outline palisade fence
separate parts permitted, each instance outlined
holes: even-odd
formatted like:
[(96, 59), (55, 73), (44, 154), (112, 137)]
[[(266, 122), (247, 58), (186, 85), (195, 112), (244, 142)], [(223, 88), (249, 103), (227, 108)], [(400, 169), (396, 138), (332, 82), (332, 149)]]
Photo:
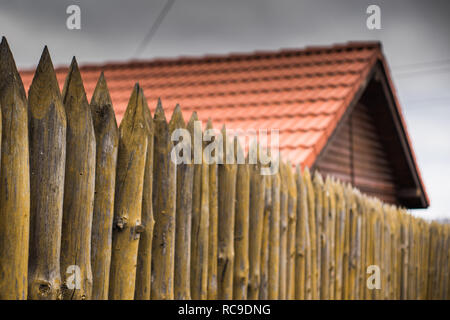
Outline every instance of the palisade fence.
[[(196, 113), (186, 125), (179, 107), (173, 112), (171, 120), (167, 122), (160, 102), (152, 119), (141, 87), (135, 85), (124, 117), (118, 129), (105, 80), (102, 74), (90, 103), (86, 97), (77, 63), (73, 60), (61, 95), (48, 51), (45, 47), (27, 97), (8, 45), (4, 38), (0, 47), (0, 119), (1, 146), (0, 191), (0, 299), (448, 299), (450, 295), (449, 263), (450, 259), (450, 226), (414, 218), (403, 209), (388, 205), (330, 177), (323, 179), (318, 172), (294, 170), (289, 163), (280, 162), (278, 172), (273, 175), (260, 175), (261, 164), (174, 164), (170, 155), (173, 145), (171, 134), (176, 128), (185, 128), (192, 133), (202, 131), (195, 123)], [(236, 155), (243, 151), (238, 142), (224, 134), (223, 146), (234, 146)], [(371, 278), (373, 267), (381, 279)], [(209, 121), (206, 130), (213, 126)]]

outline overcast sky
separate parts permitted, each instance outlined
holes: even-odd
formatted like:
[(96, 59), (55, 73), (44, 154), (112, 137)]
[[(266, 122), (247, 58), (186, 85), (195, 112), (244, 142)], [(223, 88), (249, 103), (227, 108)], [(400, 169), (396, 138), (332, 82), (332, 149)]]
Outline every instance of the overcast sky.
[[(427, 210), (418, 210), (413, 213), (429, 218), (450, 217), (450, 70), (450, 1), (446, 0), (398, 0), (394, 1), (338, 0), (177, 0), (160, 26), (152, 40), (139, 57), (135, 52), (167, 0), (97, 0), (93, 1), (59, 0), (0, 0), (0, 35), (6, 35), (19, 68), (27, 68), (36, 65), (44, 45), (48, 45), (55, 65), (68, 64), (75, 54), (80, 64), (93, 62), (122, 61), (127, 59), (238, 52), (318, 45), (326, 45), (353, 40), (381, 40), (392, 72), (421, 170), (431, 201), (431, 207)], [(75, 3), (81, 7), (81, 30), (67, 30), (66, 25), (66, 7)], [(368, 30), (366, 26), (366, 9), (372, 3), (381, 7), (381, 30)]]

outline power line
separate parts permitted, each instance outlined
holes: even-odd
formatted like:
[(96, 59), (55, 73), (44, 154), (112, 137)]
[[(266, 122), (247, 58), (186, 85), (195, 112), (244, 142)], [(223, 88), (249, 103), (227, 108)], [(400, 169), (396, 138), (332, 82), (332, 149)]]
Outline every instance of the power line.
[(414, 63), (401, 65), (393, 66), (392, 69), (400, 69), (417, 68), (430, 66), (446, 64), (450, 64), (450, 59), (443, 59), (441, 60), (435, 60), (431, 61)]
[(140, 45), (137, 49), (135, 53), (136, 57), (140, 55), (156, 33), (159, 27), (175, 2), (175, 0), (167, 0), (163, 8), (154, 22), (143, 40)]
[(398, 72), (393, 72), (396, 77), (407, 77), (416, 76), (422, 74), (437, 74), (450, 72), (450, 64), (449, 66), (445, 66), (440, 68), (435, 68), (419, 70), (409, 70)]

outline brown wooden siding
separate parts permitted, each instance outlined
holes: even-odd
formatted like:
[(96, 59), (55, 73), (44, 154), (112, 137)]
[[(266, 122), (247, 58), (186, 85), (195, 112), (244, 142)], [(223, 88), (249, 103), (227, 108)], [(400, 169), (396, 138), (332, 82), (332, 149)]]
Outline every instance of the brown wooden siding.
[(315, 168), (326, 175), (331, 175), (358, 188), (364, 193), (378, 197), (387, 202), (395, 204), (399, 204), (397, 197), (398, 188), (392, 167), (379, 132), (380, 124), (375, 125), (375, 119), (372, 115), (368, 107), (359, 102), (348, 118), (344, 121), (330, 141), (319, 160), (315, 163)]

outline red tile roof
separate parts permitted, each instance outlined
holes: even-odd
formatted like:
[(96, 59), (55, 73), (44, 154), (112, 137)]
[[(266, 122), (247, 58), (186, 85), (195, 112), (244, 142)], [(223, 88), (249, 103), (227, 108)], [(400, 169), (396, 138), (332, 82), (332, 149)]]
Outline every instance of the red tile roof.
[[(153, 113), (156, 106), (157, 98), (161, 97), (168, 118), (178, 102), (181, 106), (187, 119), (194, 110), (198, 112), (199, 119), (205, 122), (210, 116), (217, 129), (226, 122), (227, 128), (256, 129), (280, 129), (280, 149), (283, 156), (295, 164), (300, 163), (304, 166), (312, 165), (358, 90), (365, 82), (369, 72), (378, 59), (383, 60), (380, 44), (376, 42), (367, 42), (312, 48), (283, 50), (275, 52), (258, 52), (247, 54), (235, 54), (224, 56), (208, 56), (197, 58), (164, 59), (148, 61), (134, 61), (123, 63), (110, 63), (102, 65), (87, 65), (80, 68), (88, 97), (91, 97), (101, 71), (105, 73), (118, 122), (122, 119), (134, 84), (138, 82), (143, 88)], [(31, 84), (33, 71), (23, 71), (22, 76), (26, 89)], [(57, 77), (62, 89), (67, 71), (66, 67), (57, 70)]]

